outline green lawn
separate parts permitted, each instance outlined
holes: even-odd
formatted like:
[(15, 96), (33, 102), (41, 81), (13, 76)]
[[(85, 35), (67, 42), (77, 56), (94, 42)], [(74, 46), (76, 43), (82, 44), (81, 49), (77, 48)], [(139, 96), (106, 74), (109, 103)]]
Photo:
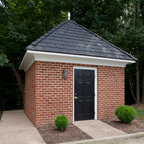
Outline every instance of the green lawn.
[(144, 119), (144, 107), (137, 107), (139, 108), (135, 108), (137, 112), (137, 113), (136, 117), (139, 118), (140, 118)]
[(3, 111), (0, 111), (0, 120), (3, 112)]

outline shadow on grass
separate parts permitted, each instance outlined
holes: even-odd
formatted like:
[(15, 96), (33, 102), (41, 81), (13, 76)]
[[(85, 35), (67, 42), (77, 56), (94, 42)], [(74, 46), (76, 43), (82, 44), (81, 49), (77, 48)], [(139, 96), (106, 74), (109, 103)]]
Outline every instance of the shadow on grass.
[(144, 107), (138, 107), (136, 108), (135, 108), (137, 113), (136, 117), (139, 118), (144, 119)]

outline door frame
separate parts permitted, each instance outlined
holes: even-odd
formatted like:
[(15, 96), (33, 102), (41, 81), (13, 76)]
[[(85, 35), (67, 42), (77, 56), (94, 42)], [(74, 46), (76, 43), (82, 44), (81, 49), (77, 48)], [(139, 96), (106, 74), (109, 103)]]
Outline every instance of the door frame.
[(94, 70), (95, 75), (94, 80), (94, 90), (95, 94), (94, 101), (94, 113), (95, 111), (94, 116), (94, 120), (97, 120), (97, 67), (86, 67), (78, 66), (74, 66), (73, 69), (73, 123), (75, 120), (74, 121), (75, 114), (75, 110), (74, 112), (75, 106), (74, 91), (75, 85), (74, 81), (75, 75), (75, 69), (88, 70)]

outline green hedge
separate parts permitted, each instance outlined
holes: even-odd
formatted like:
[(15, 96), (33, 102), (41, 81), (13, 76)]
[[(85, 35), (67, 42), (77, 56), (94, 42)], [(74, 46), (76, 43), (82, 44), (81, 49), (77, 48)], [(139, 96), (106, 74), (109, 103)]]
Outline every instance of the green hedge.
[(61, 131), (67, 130), (66, 129), (68, 126), (68, 120), (66, 116), (64, 115), (59, 115), (61, 116), (57, 116), (57, 118), (55, 120), (55, 124), (58, 130), (59, 129)]
[(129, 123), (134, 120), (134, 119), (136, 116), (136, 111), (133, 107), (125, 105), (123, 106), (119, 106), (115, 111), (115, 113), (119, 120), (120, 120), (125, 123)]

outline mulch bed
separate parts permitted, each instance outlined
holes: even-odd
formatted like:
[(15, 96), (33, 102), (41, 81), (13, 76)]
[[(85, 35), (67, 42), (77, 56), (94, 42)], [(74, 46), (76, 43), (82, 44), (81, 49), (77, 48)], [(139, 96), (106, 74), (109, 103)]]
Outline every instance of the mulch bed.
[(123, 123), (116, 118), (118, 117), (114, 117), (110, 119), (101, 120), (104, 122), (118, 129), (119, 129), (124, 132), (129, 134), (134, 133), (140, 132), (144, 132), (144, 119), (140, 119), (136, 118), (135, 120), (128, 124), (124, 123)]
[(91, 137), (77, 127), (72, 124), (70, 124), (68, 128), (63, 132), (60, 131), (56, 129), (55, 125), (46, 125), (43, 127), (38, 128), (38, 130), (41, 135), (46, 143), (47, 144), (53, 144), (65, 142), (76, 141), (80, 140), (91, 139)]

